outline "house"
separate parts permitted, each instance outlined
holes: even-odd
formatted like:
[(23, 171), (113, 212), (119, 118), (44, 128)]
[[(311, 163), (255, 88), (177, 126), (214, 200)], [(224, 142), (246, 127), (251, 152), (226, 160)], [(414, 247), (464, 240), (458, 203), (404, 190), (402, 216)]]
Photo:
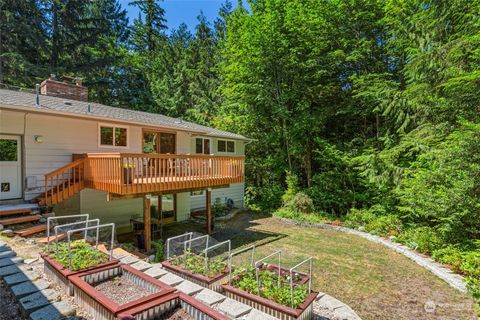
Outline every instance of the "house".
[[(51, 77), (37, 87), (37, 93), (0, 89), (0, 201), (20, 199), (54, 207), (55, 214), (86, 213), (105, 222), (115, 222), (118, 232), (129, 230), (131, 217), (143, 217), (145, 224), (145, 234), (149, 236), (150, 206), (154, 205), (161, 213), (161, 223), (188, 219), (193, 209), (205, 208), (209, 215), (211, 203), (217, 199), (231, 203), (238, 207), (243, 207), (244, 189), (244, 156), (245, 146), (250, 140), (244, 136), (211, 128), (162, 115), (112, 107), (87, 101), (88, 91), (78, 79), (74, 84), (69, 77), (61, 81)], [(212, 230), (208, 219), (207, 230)]]

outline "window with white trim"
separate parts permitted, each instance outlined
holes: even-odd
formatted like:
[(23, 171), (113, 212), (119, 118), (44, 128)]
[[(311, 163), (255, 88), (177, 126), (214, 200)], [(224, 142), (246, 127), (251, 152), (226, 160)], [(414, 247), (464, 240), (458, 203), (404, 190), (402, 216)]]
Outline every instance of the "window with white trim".
[(217, 150), (218, 152), (233, 153), (235, 152), (235, 142), (231, 140), (217, 140)]
[(195, 145), (195, 152), (198, 154), (210, 154), (211, 152), (210, 148), (211, 142), (212, 141), (208, 138), (196, 138)]
[(99, 125), (99, 145), (103, 147), (127, 147), (128, 143), (128, 128), (119, 126), (107, 125)]

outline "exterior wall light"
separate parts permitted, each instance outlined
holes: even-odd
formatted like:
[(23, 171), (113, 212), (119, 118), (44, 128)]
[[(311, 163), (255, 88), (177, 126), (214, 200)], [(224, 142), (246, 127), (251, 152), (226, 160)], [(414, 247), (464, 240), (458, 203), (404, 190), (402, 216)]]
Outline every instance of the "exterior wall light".
[(43, 143), (44, 139), (43, 141), (43, 136), (41, 135), (35, 135), (34, 138), (35, 142), (38, 143)]

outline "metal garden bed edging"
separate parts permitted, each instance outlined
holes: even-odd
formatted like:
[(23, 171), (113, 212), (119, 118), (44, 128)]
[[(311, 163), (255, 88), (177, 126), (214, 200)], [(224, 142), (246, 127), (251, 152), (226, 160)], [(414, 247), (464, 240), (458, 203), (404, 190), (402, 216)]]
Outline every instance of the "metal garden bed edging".
[[(177, 292), (147, 303), (146, 306), (155, 307), (154, 315), (158, 317), (161, 313), (169, 311), (178, 307), (183, 309), (196, 320), (229, 320), (231, 319), (210, 307), (200, 302), (194, 298), (183, 293)], [(122, 320), (125, 319), (130, 319), (133, 317), (136, 319), (147, 320), (149, 315), (147, 311), (142, 311), (140, 306), (136, 308), (133, 308), (123, 313), (118, 315), (118, 319)]]
[[(255, 294), (250, 293), (231, 285), (231, 276), (227, 284), (221, 285), (227, 297), (239, 301), (268, 314), (283, 320), (302, 320), (311, 319), (313, 315), (313, 303), (318, 293), (311, 290), (312, 257), (310, 257), (297, 264), (293, 267), (288, 269), (281, 266), (281, 250), (276, 251), (258, 260), (253, 263), (253, 256), (254, 246), (239, 251), (233, 254), (237, 254), (252, 249), (251, 263), (255, 269), (255, 274), (258, 290), (260, 287), (259, 273), (261, 269), (259, 267), (264, 265), (265, 261), (273, 257), (278, 256), (278, 265), (267, 263), (266, 270), (278, 271), (278, 285), (280, 285), (281, 277), (282, 273), (289, 275), (290, 294), (291, 306), (286, 306)], [(308, 282), (308, 294), (303, 303), (296, 308), (293, 308), (293, 286), (306, 284)], [(309, 262), (309, 274), (298, 272), (294, 270)], [(300, 276), (300, 279), (294, 281), (294, 275)], [(233, 268), (230, 261), (230, 271)], [(233, 278), (240, 277), (239, 274)]]
[[(227, 266), (224, 271), (213, 276), (214, 277), (209, 277), (205, 275), (192, 273), (192, 272), (180, 266), (173, 265), (170, 259), (161, 263), (164, 268), (173, 273), (185, 279), (195, 283), (203, 287), (219, 292), (222, 290), (221, 285), (227, 278), (229, 274), (229, 270)], [(205, 262), (207, 265), (208, 270), (208, 252), (224, 245), (228, 245), (228, 257), (230, 256), (231, 246), (230, 240), (224, 241), (213, 245), (209, 247), (208, 245), (210, 236), (208, 235), (204, 235), (195, 238), (184, 241), (184, 254), (189, 247), (190, 249), (190, 245), (193, 241), (197, 241), (201, 239), (206, 239), (205, 249), (200, 253), (205, 255)], [(185, 234), (180, 236), (187, 235)]]
[[(114, 224), (106, 224), (104, 225), (100, 225), (89, 227), (76, 229), (67, 231), (67, 238), (69, 249), (69, 261), (70, 266), (68, 269), (58, 262), (47, 253), (42, 253), (40, 254), (44, 261), (44, 273), (48, 276), (56, 283), (69, 295), (73, 295), (73, 290), (70, 279), (71, 276), (87, 271), (93, 270), (104, 267), (109, 266), (117, 265), (120, 261), (112, 257), (112, 250), (110, 250), (110, 261), (94, 266), (85, 269), (73, 271), (71, 269), (70, 239), (70, 235), (75, 232), (80, 232), (84, 231), (86, 235), (87, 230), (98, 229), (104, 227), (111, 227), (114, 231)], [(112, 231), (112, 238), (111, 249), (112, 247), (114, 234)], [(82, 222), (71, 223), (73, 224), (82, 223)], [(97, 243), (98, 241), (98, 231), (97, 233)], [(94, 222), (96, 220), (89, 220)]]
[[(141, 317), (137, 317), (137, 319), (153, 319), (158, 315), (165, 311), (168, 305), (162, 304), (165, 297), (175, 292), (174, 288), (126, 264), (105, 267), (77, 274), (71, 277), (71, 281), (74, 293), (75, 302), (84, 309), (97, 320), (114, 320), (121, 314), (127, 314), (132, 311), (144, 315)], [(120, 274), (124, 275), (131, 281), (146, 288), (151, 294), (121, 305), (113, 301), (95, 288), (94, 284), (114, 278)]]

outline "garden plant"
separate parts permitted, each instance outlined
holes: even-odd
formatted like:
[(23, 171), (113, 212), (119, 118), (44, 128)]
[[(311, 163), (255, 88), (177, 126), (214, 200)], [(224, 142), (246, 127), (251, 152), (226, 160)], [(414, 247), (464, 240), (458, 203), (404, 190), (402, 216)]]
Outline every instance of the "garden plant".
[(225, 272), (227, 267), (227, 263), (221, 257), (209, 258), (202, 254), (197, 254), (192, 251), (187, 249), (182, 255), (173, 258), (168, 261), (173, 265), (177, 266), (189, 271), (194, 274), (198, 274), (203, 275), (209, 277), (214, 277), (214, 276)]
[[(109, 257), (102, 252), (96, 249), (84, 241), (80, 240), (72, 241), (70, 245), (70, 253), (72, 258), (71, 260), (72, 266), (71, 270), (76, 271), (86, 269), (109, 261)], [(50, 257), (58, 262), (66, 268), (69, 268), (69, 263), (70, 259), (69, 256), (68, 243), (58, 243), (58, 256), (55, 250), (55, 248), (51, 248), (48, 253)]]

